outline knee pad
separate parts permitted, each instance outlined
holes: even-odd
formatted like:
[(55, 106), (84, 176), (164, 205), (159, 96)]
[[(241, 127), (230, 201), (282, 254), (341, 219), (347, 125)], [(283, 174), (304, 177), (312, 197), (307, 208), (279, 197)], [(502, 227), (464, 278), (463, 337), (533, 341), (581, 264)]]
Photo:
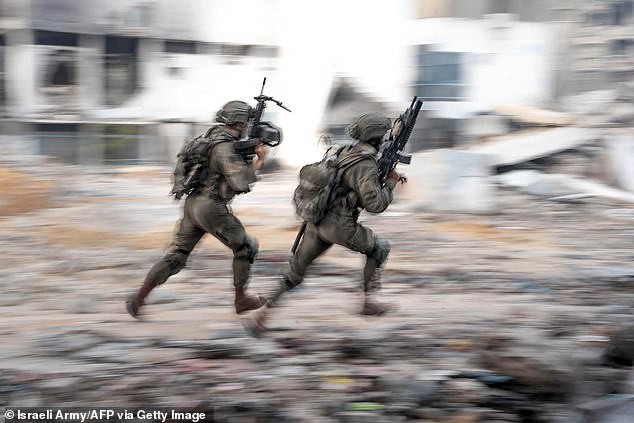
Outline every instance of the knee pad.
[(234, 253), (235, 257), (243, 257), (248, 259), (250, 263), (253, 263), (259, 251), (259, 243), (257, 239), (253, 237), (247, 235), (244, 244)]
[(378, 267), (380, 267), (386, 260), (390, 252), (390, 242), (384, 239), (377, 238), (375, 245), (373, 249), (369, 255), (373, 258), (378, 261)]

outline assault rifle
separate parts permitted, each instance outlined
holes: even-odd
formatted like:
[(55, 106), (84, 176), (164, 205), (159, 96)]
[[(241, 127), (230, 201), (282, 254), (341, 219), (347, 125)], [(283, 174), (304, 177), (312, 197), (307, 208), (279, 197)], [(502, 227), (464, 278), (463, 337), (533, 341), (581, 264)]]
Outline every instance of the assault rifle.
[(281, 143), (282, 139), (282, 130), (270, 122), (261, 120), (264, 111), (267, 106), (265, 102), (269, 101), (273, 102), (280, 107), (289, 112), (292, 112), (279, 101), (270, 96), (262, 95), (266, 81), (265, 76), (262, 86), (261, 91), (259, 96), (253, 97), (257, 102), (257, 106), (247, 122), (246, 137), (240, 140), (234, 142), (235, 149), (246, 161), (251, 161), (255, 153), (255, 148), (258, 142), (262, 142), (265, 146), (275, 147)]
[(405, 155), (403, 152), (416, 123), (416, 120), (422, 106), (422, 102), (415, 96), (410, 106), (397, 119), (393, 125), (389, 140), (382, 149), (382, 153), (378, 161), (379, 171), (379, 178), (382, 184), (384, 184), (390, 172), (395, 168), (398, 163), (411, 164), (411, 155)]
[[(379, 180), (383, 186), (390, 172), (395, 168), (398, 163), (411, 164), (411, 155), (402, 154), (413, 130), (419, 113), (422, 106), (422, 101), (415, 96), (410, 107), (405, 110), (396, 120), (392, 127), (390, 134), (390, 138), (381, 150), (382, 152), (378, 161), (379, 173)], [(303, 221), (290, 252), (294, 254), (299, 245), (305, 231), (307, 223)]]

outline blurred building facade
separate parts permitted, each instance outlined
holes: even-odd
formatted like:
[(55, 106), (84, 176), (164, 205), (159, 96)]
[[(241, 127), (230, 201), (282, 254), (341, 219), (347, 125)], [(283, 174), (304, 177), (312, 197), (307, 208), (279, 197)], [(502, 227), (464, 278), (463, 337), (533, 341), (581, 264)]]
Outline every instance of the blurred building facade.
[(417, 140), (417, 148), (447, 147), (459, 144), (470, 137), (468, 122), (476, 116), (495, 112), (497, 108), (508, 104), (519, 105), (547, 106), (553, 101), (554, 73), (558, 28), (554, 23), (519, 20), (520, 15), (508, 13), (485, 13), (489, 11), (510, 11), (500, 6), (500, 2), (488, 2), (498, 6), (482, 10), (484, 14), (472, 17), (475, 12), (474, 7), (477, 2), (458, 5), (454, 16), (432, 17), (414, 20), (412, 30), (412, 42), (416, 42), (416, 66), (415, 93), (426, 101), (426, 105), (421, 124), (425, 129), (424, 136)]
[[(256, 94), (262, 77), (276, 71), (277, 48), (268, 16), (274, 12), (269, 1), (248, 3), (263, 20), (257, 25), (253, 22), (240, 31), (233, 30), (233, 24), (241, 15), (241, 10), (227, 1), (189, 0), (185, 3), (166, 0), (139, 1), (117, 0), (104, 3), (93, 0), (1, 0), (0, 5), (0, 95), (4, 143), (10, 150), (24, 154), (48, 154), (69, 163), (118, 163), (165, 162), (174, 156), (183, 139), (197, 129), (198, 123), (209, 122), (213, 111), (230, 98), (248, 98)], [(250, 87), (226, 85), (227, 80), (234, 81), (240, 73), (254, 82)]]
[(599, 1), (577, 0), (565, 2), (554, 8), (564, 31), (560, 46), (561, 58), (557, 92), (560, 97), (577, 94), (588, 91), (610, 89), (617, 89), (625, 83), (634, 84), (634, 0), (605, 0)]
[(633, 0), (396, 0), (387, 4), (357, 0), (310, 3), (287, 0), (116, 0), (106, 3), (89, 0), (0, 0), (0, 107), (3, 145), (20, 154), (49, 154), (71, 163), (170, 163), (184, 138), (209, 122), (215, 110), (231, 98), (249, 99), (258, 93), (263, 76), (268, 76), (266, 92), (280, 98), (294, 110), (291, 115), (269, 108), (266, 119), (279, 120), (287, 139), (281, 147), (295, 164), (308, 161), (321, 131), (344, 139), (346, 126), (354, 115), (374, 108), (395, 116), (416, 94), (426, 100), (411, 147), (415, 150), (451, 146), (477, 139), (487, 118), (506, 105), (557, 108), (563, 98), (589, 91), (632, 83), (634, 47)]
[(634, 0), (556, 0), (552, 1), (490, 0), (422, 0), (417, 3), (413, 43), (418, 44), (418, 73), (415, 85), (417, 94), (426, 99), (427, 107), (421, 124), (425, 128), (416, 148), (430, 148), (467, 143), (490, 131), (501, 133), (510, 129), (487, 117), (509, 107), (524, 106), (568, 111), (567, 98), (587, 92), (599, 90), (617, 90), (614, 99), (624, 90), (631, 91), (634, 83)]

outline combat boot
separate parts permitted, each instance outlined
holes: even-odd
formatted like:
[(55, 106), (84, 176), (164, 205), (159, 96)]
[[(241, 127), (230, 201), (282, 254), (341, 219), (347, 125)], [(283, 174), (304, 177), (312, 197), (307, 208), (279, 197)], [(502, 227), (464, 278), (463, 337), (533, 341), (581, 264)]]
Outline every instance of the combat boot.
[(243, 285), (242, 287), (235, 287), (235, 299), (234, 303), (236, 312), (237, 314), (241, 314), (247, 311), (258, 309), (266, 303), (266, 299), (264, 297), (255, 295), (250, 295), (246, 293), (246, 289)]
[(149, 294), (157, 285), (153, 281), (149, 279), (145, 279), (141, 287), (137, 293), (131, 294), (126, 297), (126, 307), (129, 314), (136, 319), (140, 319), (140, 309), (145, 303), (145, 299)]
[(385, 302), (380, 302), (374, 299), (368, 295), (364, 295), (364, 303), (360, 314), (366, 316), (381, 316), (389, 312), (393, 312), (398, 308), (395, 303)]
[(262, 337), (267, 330), (266, 324), (269, 318), (270, 310), (269, 306), (267, 304), (256, 312), (255, 311), (255, 315), (248, 319), (243, 320), (242, 323), (247, 333), (253, 337), (258, 338)]

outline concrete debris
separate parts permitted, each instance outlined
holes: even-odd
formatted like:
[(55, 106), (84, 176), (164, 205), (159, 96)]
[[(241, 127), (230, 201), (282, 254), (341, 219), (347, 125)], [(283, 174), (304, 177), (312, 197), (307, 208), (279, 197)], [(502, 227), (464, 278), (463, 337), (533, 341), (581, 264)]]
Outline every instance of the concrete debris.
[(532, 170), (518, 170), (504, 173), (496, 176), (495, 180), (505, 186), (516, 188), (525, 193), (540, 196), (549, 199), (559, 201), (572, 201), (590, 198), (600, 198), (614, 202), (620, 202), (628, 204), (634, 203), (634, 194), (613, 188), (600, 183), (576, 178), (572, 176), (560, 174), (547, 174)]
[(634, 123), (634, 105), (629, 102), (627, 103), (616, 103), (610, 106), (607, 110), (607, 116), (610, 123), (620, 124), (625, 125)]
[(581, 415), (577, 421), (580, 423), (626, 423), (631, 422), (634, 411), (634, 395), (610, 395), (582, 405), (580, 407)]
[(617, 99), (619, 94), (617, 90), (607, 89), (609, 90), (601, 90), (591, 91), (566, 97), (560, 101), (561, 108), (567, 112), (585, 115), (602, 114), (608, 105), (612, 104)]
[(563, 127), (548, 129), (532, 129), (498, 137), (488, 142), (471, 146), (467, 149), (474, 153), (491, 155), (490, 165), (497, 167), (514, 165), (554, 154), (594, 142), (600, 138), (600, 133), (596, 130), (578, 127)]
[[(596, 201), (574, 203), (538, 201), (517, 190), (496, 187), (496, 214), (473, 216), (411, 211), (406, 186), (399, 189), (391, 214), (362, 216), (364, 223), (393, 243), (383, 275), (384, 289), (381, 295), (400, 304), (398, 312), (379, 319), (359, 318), (359, 255), (336, 247), (311, 268), (302, 288), (290, 294), (273, 315), (268, 336), (258, 340), (248, 337), (234, 312), (231, 276), (232, 253), (218, 242), (205, 240), (194, 252), (186, 269), (154, 291), (140, 323), (126, 315), (123, 296), (139, 286), (149, 267), (163, 254), (173, 229), (174, 208), (163, 207), (170, 169), (156, 169), (157, 175), (115, 172), (74, 177), (71, 170), (47, 174), (43, 166), (38, 166), (38, 181), (78, 180), (76, 190), (61, 190), (53, 208), (36, 201), (21, 204), (31, 211), (5, 215), (0, 229), (5, 261), (0, 276), (2, 318), (0, 322), (0, 407), (90, 404), (94, 406), (189, 406), (212, 403), (218, 421), (265, 421), (288, 422), (372, 421), (507, 422), (566, 421), (584, 413), (577, 407), (613, 395), (630, 395), (633, 388), (629, 337), (616, 334), (631, 321), (634, 241), (630, 209)], [(260, 239), (261, 253), (256, 262), (250, 288), (261, 293), (275, 287), (297, 227), (288, 197), (296, 183), (295, 173), (264, 175), (253, 195), (238, 199), (232, 206), (248, 230)], [(438, 172), (439, 180), (470, 180), (490, 184), (488, 156), (468, 151), (436, 151), (436, 159), (446, 160)], [(515, 187), (533, 186), (543, 173), (511, 172), (494, 178)], [(106, 231), (98, 216), (130, 214), (115, 231)], [(477, 202), (487, 202), (485, 190), (477, 191), (481, 197), (457, 190), (455, 196), (444, 196), (448, 203), (463, 194), (475, 211)], [(32, 172), (20, 167), (20, 180), (35, 188)], [(544, 199), (561, 192), (541, 184)]]
[(495, 114), (482, 114), (480, 115), (476, 115), (466, 121), (463, 130), (466, 137), (470, 140), (477, 141), (491, 137), (504, 135), (510, 131), (510, 124), (506, 117)]
[(567, 126), (576, 124), (578, 119), (574, 115), (566, 113), (526, 106), (515, 106), (509, 105), (498, 107), (495, 111), (499, 114), (506, 117), (514, 122), (525, 127), (532, 126), (554, 127)]
[(441, 149), (414, 154), (412, 160), (415, 165), (407, 169), (408, 181), (407, 191), (416, 193), (410, 197), (413, 207), (437, 211), (479, 213), (490, 213), (496, 209), (494, 194), (494, 188), (489, 181), (492, 173), (491, 156), (487, 154), (466, 150)]

